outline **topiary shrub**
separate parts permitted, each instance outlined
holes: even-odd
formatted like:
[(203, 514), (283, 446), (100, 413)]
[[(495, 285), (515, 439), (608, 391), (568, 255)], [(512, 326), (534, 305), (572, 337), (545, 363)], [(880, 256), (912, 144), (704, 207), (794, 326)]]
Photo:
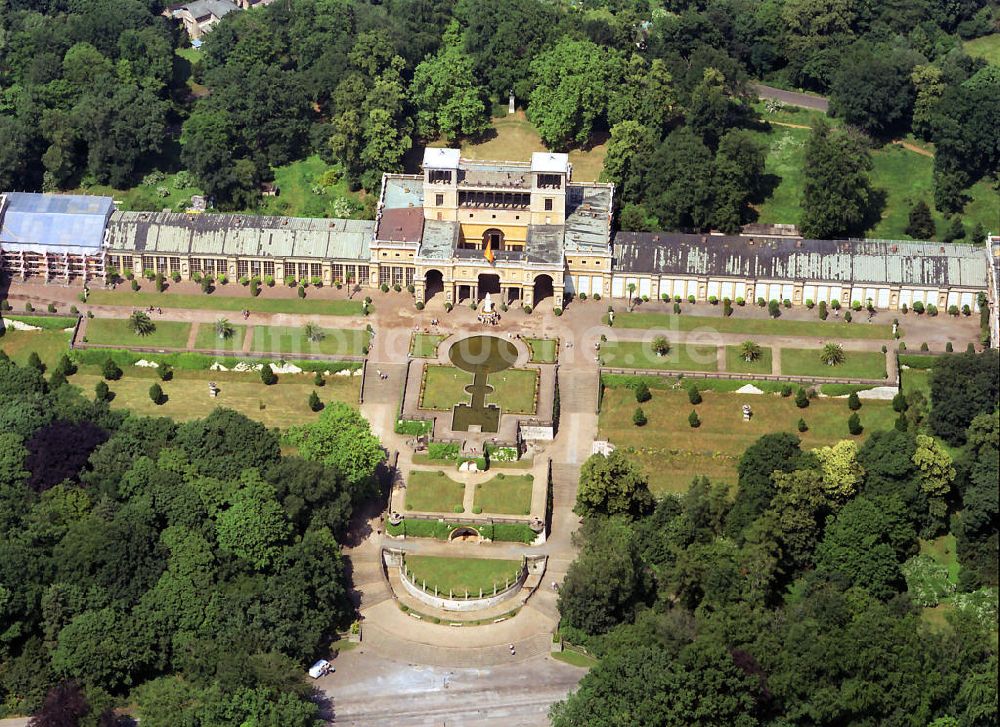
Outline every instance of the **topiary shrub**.
[(696, 386), (692, 384), (688, 388), (687, 390), (689, 401), (692, 405), (696, 405), (701, 404), (703, 400), (699, 390)]
[(826, 320), (828, 316), (827, 305), (826, 301), (820, 301), (818, 308), (818, 315), (821, 320)]
[(140, 290), (140, 286), (138, 280), (134, 279), (131, 282), (131, 289), (136, 292)]
[(121, 378), (123, 373), (121, 368), (117, 365), (113, 359), (109, 357), (104, 362), (102, 366), (102, 375), (104, 379), (113, 381)]
[(51, 303), (49, 303), (47, 307), (47, 311), (50, 313), (56, 313), (57, 311), (55, 304)]
[(955, 350), (954, 349), (952, 342), (951, 343), (950, 341), (946, 343), (945, 350), (947, 353), (951, 353)]
[(634, 412), (632, 419), (634, 425), (638, 427), (642, 427), (647, 423), (647, 419), (645, 413), (641, 407), (637, 407)]
[(901, 352), (905, 352), (906, 350), (906, 345), (904, 341), (900, 341), (898, 345), (898, 351)]
[(698, 428), (701, 423), (697, 413), (695, 410), (692, 410), (688, 417), (689, 426), (692, 428)]
[(643, 403), (649, 401), (652, 397), (648, 386), (645, 382), (640, 380), (635, 386), (634, 391), (635, 398), (638, 403)]
[(718, 297), (714, 295), (712, 295), (708, 297), (708, 302), (712, 305), (717, 305), (719, 301)]
[(380, 288), (381, 292), (386, 293), (389, 291), (389, 285), (386, 283), (381, 283)]
[(95, 400), (99, 402), (106, 402), (111, 400), (112, 396), (111, 392), (106, 382), (100, 379), (95, 386)]
[(416, 310), (424, 310), (425, 306), (425, 304), (421, 301), (417, 301), (416, 300), (415, 305)]
[(862, 404), (857, 392), (851, 392), (849, 395), (847, 400), (848, 408), (853, 411), (857, 411), (861, 408)]
[(319, 397), (316, 391), (311, 391), (308, 400), (308, 405), (311, 411), (318, 412), (322, 410), (324, 406)]
[(173, 377), (173, 369), (168, 363), (161, 362), (157, 368), (157, 374), (162, 381), (170, 381)]
[(560, 316), (561, 316), (563, 312), (563, 308), (554, 308), (553, 312), (555, 316), (559, 317)]
[(853, 413), (848, 420), (848, 429), (850, 434), (854, 436), (860, 435), (863, 431), (859, 415), (857, 413)]
[(260, 375), (262, 383), (269, 386), (277, 383), (278, 378), (269, 364), (265, 363), (260, 370)]
[(795, 399), (795, 403), (798, 408), (805, 408), (809, 406), (809, 399), (807, 394), (804, 388), (800, 387), (799, 388), (796, 393)]
[(792, 304), (790, 299), (784, 299), (782, 303), (783, 307), (787, 308), (791, 308)]
[(528, 305), (524, 305), (523, 309), (526, 314), (531, 314), (532, 312), (532, 306)]
[(811, 310), (814, 306), (815, 305), (813, 300), (807, 298), (805, 302), (805, 307), (806, 305), (807, 309)]
[(923, 342), (920, 346), (920, 351), (923, 352), (927, 352), (929, 351), (929, 347), (927, 343)]
[(674, 304), (673, 302), (673, 313), (676, 314), (680, 314), (682, 309), (680, 304), (675, 302)]
[(771, 318), (778, 318), (781, 314), (779, 304), (777, 300), (771, 300), (768, 304), (768, 313)]
[(921, 301), (917, 301), (912, 304), (912, 309), (915, 313), (919, 315), (924, 313), (925, 309), (924, 305)]
[(687, 300), (689, 304), (696, 304), (696, 297), (693, 295), (689, 295)]
[(845, 312), (844, 317), (844, 321), (848, 323), (852, 322), (852, 314), (849, 310)]
[(148, 393), (150, 400), (157, 405), (164, 403), (164, 395), (161, 387), (158, 383), (154, 383), (149, 387)]
[(908, 407), (905, 395), (900, 391), (892, 398), (892, 406), (894, 411), (898, 413), (904, 413)]
[(933, 304), (927, 304), (926, 309), (927, 315), (933, 317), (937, 316), (938, 312), (937, 306)]
[(453, 309), (453, 303), (447, 301), (444, 305), (446, 312), (451, 312)]
[(801, 433), (808, 431), (808, 427), (804, 419), (800, 418), (797, 424), (797, 430)]
[(790, 397), (793, 392), (793, 387), (789, 384), (782, 384), (780, 391), (780, 395), (785, 398)]

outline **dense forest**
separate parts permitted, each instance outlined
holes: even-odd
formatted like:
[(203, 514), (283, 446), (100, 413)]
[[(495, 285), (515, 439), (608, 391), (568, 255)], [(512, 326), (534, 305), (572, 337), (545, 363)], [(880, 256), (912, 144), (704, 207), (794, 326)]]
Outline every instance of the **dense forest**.
[[(619, 185), (622, 227), (735, 230), (755, 216), (751, 205), (769, 194), (762, 147), (747, 131), (763, 124), (753, 106), (753, 78), (829, 94), (832, 114), (847, 122), (841, 129), (816, 129), (805, 171), (803, 233), (817, 237), (863, 233), (878, 216), (879, 195), (868, 184), (869, 150), (908, 132), (935, 145), (934, 203), (943, 213), (961, 212), (969, 185), (996, 176), (1000, 161), (995, 119), (1000, 117), (1000, 69), (965, 55), (961, 40), (997, 32), (996, 11), (983, 0), (862, 3), (842, 0), (711, 0), (547, 2), (543, 0), (297, 0), (228, 15), (208, 35), (195, 63), (174, 53), (189, 41), (157, 0), (88, 0), (70, 3), (44, 0), (14, 0), (0, 8), (0, 188), (58, 190), (96, 182), (127, 188), (152, 170), (185, 170), (222, 208), (251, 209), (260, 204), (260, 183), (271, 178), (274, 167), (318, 153), (354, 188), (377, 189), (381, 172), (403, 169), (411, 150), (431, 141), (473, 138), (490, 132), (490, 111), (513, 90), (546, 144), (560, 151), (610, 137), (605, 176)], [(186, 81), (191, 74), (208, 92), (191, 94)]]
[(318, 421), (287, 433), (300, 455), (282, 457), (277, 434), (237, 413), (219, 409), (206, 418), (178, 424), (166, 418), (144, 418), (109, 409), (108, 383), (101, 381), (93, 401), (65, 381), (73, 366), (66, 357), (48, 373), (34, 356), (23, 368), (0, 356), (0, 715), (36, 713), (37, 725), (117, 725), (113, 706), (135, 704), (143, 725), (168, 727), (231, 724), (313, 727), (321, 711), (303, 677), (303, 666), (327, 650), (338, 629), (348, 628), (354, 615), (339, 547), (355, 502), (372, 495), (372, 475), (384, 453), (359, 412), (343, 404), (328, 404)]
[[(593, 457), (583, 467), (576, 511), (584, 517), (580, 553), (559, 592), (563, 635), (602, 657), (570, 698), (552, 708), (555, 727), (631, 725), (886, 725), (969, 727), (997, 724), (996, 596), (1000, 427), (997, 353), (945, 356), (933, 369), (930, 402), (920, 392), (893, 401), (899, 417), (893, 430), (873, 432), (865, 439), (805, 451), (792, 433), (767, 434), (743, 452), (735, 498), (726, 487), (698, 477), (684, 495), (653, 500), (642, 474), (624, 453)], [(941, 569), (918, 546), (950, 533), (956, 539), (959, 570), (956, 596), (943, 622), (930, 619), (922, 607), (938, 605)]]

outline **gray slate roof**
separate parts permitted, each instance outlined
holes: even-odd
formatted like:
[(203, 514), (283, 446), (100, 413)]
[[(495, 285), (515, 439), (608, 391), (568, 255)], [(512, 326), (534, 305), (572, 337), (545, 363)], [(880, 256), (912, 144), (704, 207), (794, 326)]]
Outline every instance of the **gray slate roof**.
[(187, 10), (196, 20), (207, 16), (212, 15), (220, 19), (229, 13), (239, 9), (236, 4), (227, 0), (195, 0), (192, 2), (172, 7), (175, 12), (181, 10)]
[(806, 240), (800, 239), (628, 232), (615, 234), (613, 245), (613, 270), (632, 273), (835, 282), (885, 283), (936, 287), (940, 286), (982, 288), (986, 285), (986, 261), (981, 249), (965, 245), (914, 242)]
[(114, 209), (111, 197), (80, 195), (43, 194), (11, 192), (3, 195), (5, 200), (0, 227), (0, 247), (6, 250), (78, 254), (91, 254), (100, 249), (104, 238), (105, 222)]
[(612, 186), (604, 184), (576, 184), (572, 183), (567, 186), (566, 207), (565, 250), (575, 252), (602, 252), (607, 253), (611, 226), (610, 214), (612, 202)]
[(352, 260), (368, 259), (370, 254), (369, 242), (373, 235), (375, 222), (365, 220), (274, 217), (246, 215), (131, 212), (114, 212), (108, 225), (110, 248), (117, 250), (132, 250), (151, 254), (291, 258), (318, 258)]

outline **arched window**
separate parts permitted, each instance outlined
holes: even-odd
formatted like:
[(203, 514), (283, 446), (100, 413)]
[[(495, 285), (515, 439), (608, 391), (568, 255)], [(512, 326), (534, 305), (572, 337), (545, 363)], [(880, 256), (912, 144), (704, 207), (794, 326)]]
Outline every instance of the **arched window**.
[(493, 251), (498, 251), (503, 249), (504, 239), (504, 233), (500, 229), (492, 228), (485, 231), (483, 235), (482, 245), (485, 250), (487, 244), (490, 244)]

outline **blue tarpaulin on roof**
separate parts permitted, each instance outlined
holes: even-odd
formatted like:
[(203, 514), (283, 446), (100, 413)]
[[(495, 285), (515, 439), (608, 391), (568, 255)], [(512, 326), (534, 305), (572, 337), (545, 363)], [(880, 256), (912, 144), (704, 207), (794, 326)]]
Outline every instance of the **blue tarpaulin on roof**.
[(22, 193), (6, 193), (0, 226), (0, 247), (6, 250), (79, 254), (91, 254), (102, 246), (107, 219), (114, 210), (113, 201), (110, 197), (83, 195), (65, 195)]

